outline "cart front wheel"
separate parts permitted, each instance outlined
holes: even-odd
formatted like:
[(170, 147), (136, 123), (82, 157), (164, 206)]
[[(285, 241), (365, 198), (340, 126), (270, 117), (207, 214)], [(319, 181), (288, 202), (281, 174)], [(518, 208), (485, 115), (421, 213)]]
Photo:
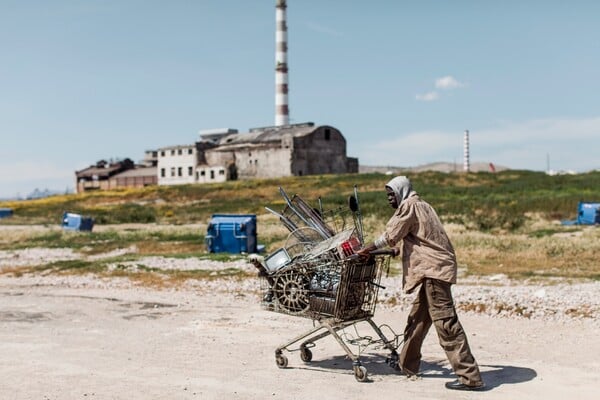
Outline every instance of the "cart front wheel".
[(300, 356), (302, 361), (305, 362), (311, 362), (312, 358), (312, 354), (311, 350), (305, 347), (301, 348)]
[(368, 379), (367, 371), (366, 367), (362, 366), (356, 366), (355, 368), (354, 366), (354, 371), (355, 379), (359, 382), (366, 382)]
[(276, 363), (279, 368), (286, 368), (288, 364), (288, 360), (286, 356), (281, 354), (277, 354), (279, 355), (276, 355)]
[(399, 356), (396, 351), (393, 351), (390, 355), (390, 357), (386, 359), (386, 361), (390, 367), (398, 371), (401, 371), (401, 368), (399, 364)]

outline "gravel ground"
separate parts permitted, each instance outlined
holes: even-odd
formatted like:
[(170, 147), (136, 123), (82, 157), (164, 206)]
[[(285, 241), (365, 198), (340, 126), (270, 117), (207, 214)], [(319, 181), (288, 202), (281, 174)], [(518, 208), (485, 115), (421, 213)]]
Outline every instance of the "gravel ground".
[[(456, 304), (461, 313), (485, 314), (492, 317), (503, 318), (541, 319), (551, 321), (561, 321), (577, 319), (584, 319), (600, 323), (600, 282), (569, 282), (559, 279), (532, 282), (524, 281), (514, 282), (501, 274), (488, 277), (461, 277), (453, 289)], [(216, 271), (229, 268), (238, 269), (251, 273), (256, 271), (254, 267), (244, 259), (228, 262), (223, 262), (191, 258), (143, 257), (135, 261), (120, 262), (118, 266), (135, 272), (140, 266), (162, 270), (205, 270)], [(70, 249), (53, 249), (31, 248), (22, 250), (8, 251), (0, 251), (0, 270), (10, 267), (34, 266), (56, 261), (78, 259), (83, 257)], [(101, 279), (90, 275), (80, 276), (32, 275), (19, 278), (37, 285), (54, 285), (74, 287), (129, 287), (133, 284), (125, 278)], [(221, 279), (217, 281), (187, 281), (186, 286), (190, 288), (209, 291), (230, 292), (245, 291), (251, 293), (259, 293), (260, 287), (258, 279)], [(409, 308), (414, 296), (401, 292), (401, 277), (382, 277), (382, 284), (386, 288), (379, 291), (379, 307), (399, 307), (403, 309)], [(135, 247), (87, 257), (94, 260), (135, 252)], [(115, 263), (108, 268), (116, 268)]]
[[(597, 374), (600, 364), (594, 356), (600, 352), (598, 339), (600, 286), (598, 282), (569, 282), (558, 280), (539, 282), (514, 282), (501, 275), (482, 278), (462, 277), (453, 289), (460, 317), (487, 386), (485, 394), (447, 391), (442, 384), (455, 378), (433, 332), (427, 336), (423, 346), (422, 378), (409, 381), (385, 364), (386, 353), (378, 348), (363, 350), (360, 359), (369, 372), (368, 384), (354, 381), (351, 363), (337, 343), (329, 338), (317, 341), (312, 349), (313, 361), (303, 363), (297, 352), (285, 352), (291, 363), (286, 369), (277, 368), (274, 361), (275, 347), (312, 328), (311, 320), (266, 311), (260, 308), (260, 280), (256, 277), (241, 279), (188, 280), (183, 286), (167, 288), (141, 287), (126, 278), (102, 278), (93, 275), (15, 274), (1, 272), (55, 261), (82, 258), (70, 249), (27, 249), (0, 253), (0, 399), (43, 399), (47, 400), (94, 399), (241, 399), (246, 400), (319, 398), (323, 400), (346, 398), (382, 398), (393, 393), (416, 400), (435, 399), (534, 399), (557, 400), (566, 398), (595, 399), (598, 391)], [(413, 297), (400, 292), (401, 278), (383, 277), (375, 320), (401, 333)], [(223, 263), (206, 260), (159, 257), (144, 257), (134, 262), (127, 262), (127, 268), (134, 270), (142, 266), (166, 270), (239, 268), (254, 274), (255, 268), (245, 260)], [(131, 248), (93, 257), (97, 259), (136, 251)], [(369, 334), (367, 327), (357, 328), (361, 335)], [(343, 334), (355, 334), (353, 328)]]

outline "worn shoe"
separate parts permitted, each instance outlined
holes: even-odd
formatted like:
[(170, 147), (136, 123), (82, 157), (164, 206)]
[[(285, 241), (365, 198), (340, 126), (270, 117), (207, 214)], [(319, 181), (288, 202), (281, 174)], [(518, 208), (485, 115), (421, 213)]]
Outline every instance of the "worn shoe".
[(484, 389), (485, 386), (482, 382), (478, 385), (467, 385), (457, 380), (454, 381), (445, 383), (445, 387), (448, 389), (454, 390), (473, 391), (479, 391)]

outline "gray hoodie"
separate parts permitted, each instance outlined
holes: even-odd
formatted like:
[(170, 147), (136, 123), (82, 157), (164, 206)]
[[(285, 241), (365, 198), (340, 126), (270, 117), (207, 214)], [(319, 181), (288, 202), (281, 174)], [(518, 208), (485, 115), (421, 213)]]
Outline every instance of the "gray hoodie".
[(405, 176), (397, 176), (389, 181), (386, 185), (386, 187), (391, 189), (395, 193), (396, 199), (398, 206), (407, 198), (414, 193), (416, 194), (412, 188), (412, 185), (409, 179)]

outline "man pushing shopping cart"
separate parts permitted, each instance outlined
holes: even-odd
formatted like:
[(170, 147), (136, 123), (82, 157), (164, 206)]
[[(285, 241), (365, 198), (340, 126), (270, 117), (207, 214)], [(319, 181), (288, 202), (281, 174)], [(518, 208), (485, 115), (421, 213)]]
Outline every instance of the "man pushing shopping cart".
[[(383, 234), (373, 243), (365, 246), (363, 240), (362, 219), (356, 186), (347, 206), (332, 210), (323, 210), (320, 200), (318, 209), (312, 208), (298, 196), (290, 197), (280, 188), (287, 205), (281, 213), (271, 210), (290, 231), (286, 244), (266, 258), (264, 265), (258, 264), (264, 284), (263, 306), (268, 310), (314, 319), (318, 325), (275, 350), (276, 364), (281, 368), (287, 367), (288, 360), (283, 351), (299, 350), (302, 361), (310, 362), (315, 341), (332, 335), (351, 359), (355, 378), (361, 382), (367, 381), (367, 371), (360, 361), (360, 354), (353, 353), (338, 332), (362, 322), (368, 323), (379, 337), (372, 342), (391, 351), (386, 361), (394, 368), (399, 369), (408, 376), (418, 375), (419, 371), (422, 343), (431, 325), (435, 326), (441, 343), (458, 378), (446, 384), (448, 389), (479, 390), (484, 387), (477, 364), (471, 354), (464, 331), (457, 318), (450, 289), (451, 284), (456, 282), (456, 259), (453, 248), (436, 213), (430, 205), (421, 200), (406, 177), (397, 177), (388, 182), (386, 189), (389, 205), (396, 210), (390, 219)], [(390, 255), (398, 255), (401, 251), (395, 246), (402, 242), (404, 289), (410, 293), (420, 286), (419, 293), (413, 304), (404, 334), (404, 346), (398, 356), (398, 336), (392, 332), (393, 338), (387, 338), (373, 320), (382, 270), (388, 267)]]

